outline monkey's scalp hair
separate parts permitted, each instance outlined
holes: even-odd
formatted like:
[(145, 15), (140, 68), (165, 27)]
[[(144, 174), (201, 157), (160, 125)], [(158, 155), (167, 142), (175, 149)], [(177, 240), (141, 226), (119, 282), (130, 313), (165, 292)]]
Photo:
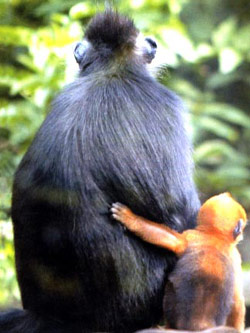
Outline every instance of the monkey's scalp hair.
[(104, 46), (109, 49), (113, 51), (117, 51), (126, 48), (133, 48), (135, 43), (136, 36), (138, 35), (138, 31), (135, 26), (132, 20), (117, 13), (117, 12), (111, 10), (107, 10), (103, 13), (97, 14), (90, 22), (85, 33), (85, 38), (95, 46)]

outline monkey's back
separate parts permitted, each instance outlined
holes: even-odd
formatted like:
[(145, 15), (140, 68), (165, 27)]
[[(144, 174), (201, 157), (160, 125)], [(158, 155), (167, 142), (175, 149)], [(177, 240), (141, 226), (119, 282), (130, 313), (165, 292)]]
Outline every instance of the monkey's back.
[(189, 141), (184, 130), (182, 106), (178, 98), (146, 74), (136, 74), (136, 69), (123, 76), (81, 78), (69, 86), (54, 102), (52, 111), (47, 117), (22, 161), (16, 174), (14, 183), (12, 213), (14, 228), (17, 270), (24, 307), (37, 313), (58, 317), (61, 321), (74, 320), (84, 331), (91, 330), (107, 330), (128, 332), (155, 324), (160, 318), (165, 274), (170, 267), (172, 257), (129, 234), (117, 223), (111, 220), (108, 212), (110, 204), (115, 201), (120, 201), (132, 208), (134, 212), (147, 218), (165, 223), (179, 231), (191, 227), (200, 206), (192, 179), (192, 166)]
[[(164, 312), (167, 320), (173, 328), (188, 330), (202, 330), (216, 326), (225, 325), (233, 302), (234, 276), (232, 265), (229, 258), (225, 256), (215, 248), (204, 245), (203, 247), (189, 248), (178, 261), (174, 270), (169, 277), (169, 283), (167, 283), (164, 304), (165, 311)], [(168, 303), (168, 297), (172, 300), (171, 304)]]

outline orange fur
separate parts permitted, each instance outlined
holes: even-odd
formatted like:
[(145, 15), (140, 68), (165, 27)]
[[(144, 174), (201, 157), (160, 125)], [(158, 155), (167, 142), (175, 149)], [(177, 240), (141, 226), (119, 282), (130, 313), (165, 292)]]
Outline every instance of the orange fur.
[[(247, 217), (244, 208), (227, 193), (223, 193), (207, 200), (200, 209), (197, 219), (197, 227), (193, 230), (187, 230), (181, 234), (165, 226), (145, 219), (136, 215), (127, 207), (121, 204), (117, 203), (113, 205), (111, 210), (114, 218), (118, 220), (134, 233), (145, 241), (155, 245), (172, 251), (180, 257), (185, 259), (186, 253), (197, 253), (196, 265), (198, 263), (200, 272), (205, 276), (215, 279), (222, 287), (227, 277), (225, 275), (228, 270), (225, 263), (221, 258), (226, 258), (233, 273), (233, 298), (230, 312), (225, 319), (225, 324), (233, 327), (242, 333), (244, 328), (245, 306), (242, 290), (241, 267), (241, 258), (236, 246), (239, 241), (242, 237), (242, 232), (246, 224)], [(193, 318), (190, 325), (195, 328), (206, 328), (215, 326), (216, 306), (212, 294), (210, 298), (203, 306), (202, 310), (197, 307), (194, 311)], [(182, 318), (177, 319), (176, 328), (185, 329)], [(200, 284), (195, 293), (195, 299), (198, 297), (200, 292), (199, 288), (206, 288)], [(196, 279), (197, 272), (192, 273), (192, 267), (189, 269)], [(201, 252), (205, 252), (204, 257), (198, 257)]]

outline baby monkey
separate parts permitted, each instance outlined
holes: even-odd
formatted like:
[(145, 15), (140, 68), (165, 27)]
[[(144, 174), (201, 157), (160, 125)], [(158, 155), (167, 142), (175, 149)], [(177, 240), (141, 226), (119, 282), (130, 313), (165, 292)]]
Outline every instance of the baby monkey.
[(174, 252), (179, 258), (174, 269), (170, 275), (165, 290), (163, 305), (163, 310), (167, 328), (187, 330), (202, 330), (213, 327), (223, 325), (234, 327), (237, 331), (242, 332), (244, 328), (245, 307), (242, 286), (241, 257), (236, 246), (242, 238), (242, 233), (246, 223), (246, 213), (243, 207), (227, 193), (223, 193), (207, 200), (200, 209), (197, 219), (197, 227), (192, 230), (187, 230), (180, 234), (164, 225), (153, 222), (136, 215), (127, 207), (119, 203), (114, 203), (111, 208), (112, 216), (132, 232), (145, 241)]

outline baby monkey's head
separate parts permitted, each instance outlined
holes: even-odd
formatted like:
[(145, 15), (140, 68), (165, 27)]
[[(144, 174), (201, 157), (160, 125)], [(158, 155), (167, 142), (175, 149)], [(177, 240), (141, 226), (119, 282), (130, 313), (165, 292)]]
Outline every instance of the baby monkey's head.
[(230, 193), (223, 193), (212, 197), (205, 202), (200, 209), (197, 220), (198, 224), (210, 228), (215, 232), (219, 232), (222, 236), (226, 237), (228, 241), (234, 242), (238, 243), (242, 238), (242, 234), (247, 221), (246, 213), (244, 209), (237, 201), (233, 199)]

